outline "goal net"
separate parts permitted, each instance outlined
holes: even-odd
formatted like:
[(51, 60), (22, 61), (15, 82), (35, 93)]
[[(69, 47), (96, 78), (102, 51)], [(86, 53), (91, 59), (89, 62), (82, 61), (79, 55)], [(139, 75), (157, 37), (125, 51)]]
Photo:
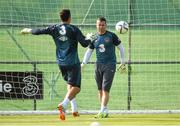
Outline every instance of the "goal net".
[[(180, 42), (180, 0), (89, 0), (77, 0), (75, 1), (69, 0), (2, 0), (0, 2), (0, 92), (0, 109), (1, 113), (5, 112), (20, 111), (29, 111), (33, 110), (42, 111), (55, 111), (59, 102), (64, 98), (66, 91), (66, 84), (62, 77), (55, 59), (55, 45), (51, 37), (46, 35), (37, 36), (29, 35), (21, 35), (19, 31), (23, 28), (42, 28), (54, 24), (60, 23), (59, 15), (59, 11), (64, 8), (70, 8), (72, 17), (72, 23), (80, 28), (85, 36), (89, 32), (96, 32), (96, 19), (100, 16), (104, 16), (107, 20), (108, 30), (117, 34), (122, 41), (125, 49), (125, 57), (127, 72), (125, 73), (116, 72), (110, 94), (110, 99), (108, 107), (113, 112), (135, 111), (158, 112), (163, 111), (167, 112), (178, 111), (180, 107), (180, 97), (179, 93), (180, 89)], [(81, 91), (77, 96), (78, 109), (82, 112), (97, 111), (101, 107), (98, 99), (96, 83), (94, 77), (94, 62), (96, 61), (95, 52), (94, 52), (89, 63), (82, 72), (82, 87)], [(129, 23), (129, 31), (125, 34), (119, 34), (115, 29), (115, 24), (121, 20)], [(80, 46), (78, 51), (81, 62), (86, 50)], [(31, 81), (33, 89), (28, 92), (27, 85)], [(117, 49), (117, 67), (119, 64), (119, 54)]]

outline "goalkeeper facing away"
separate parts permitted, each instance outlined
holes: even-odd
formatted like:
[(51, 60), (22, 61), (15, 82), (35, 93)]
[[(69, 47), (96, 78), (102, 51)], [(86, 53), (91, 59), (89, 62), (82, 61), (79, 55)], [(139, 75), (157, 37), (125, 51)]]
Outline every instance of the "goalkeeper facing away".
[(65, 96), (63, 101), (59, 103), (58, 108), (58, 109), (60, 113), (60, 118), (61, 120), (65, 120), (65, 111), (67, 108), (69, 102), (71, 103), (72, 113), (74, 117), (79, 116), (79, 114), (77, 110), (77, 104), (76, 106), (75, 96), (80, 92), (81, 84), (81, 68), (79, 59), (78, 54), (78, 41), (84, 47), (86, 47), (91, 43), (92, 39), (86, 39), (85, 37), (80, 30), (80, 29), (75, 26), (71, 24), (71, 14), (69, 9), (64, 9), (58, 14), (60, 14), (60, 18), (62, 22), (59, 24), (50, 26), (46, 28), (36, 29), (25, 28), (21, 30), (21, 34), (28, 34), (39, 35), (44, 34), (51, 35), (55, 43), (56, 47), (56, 57), (57, 63), (64, 79), (67, 83), (67, 91), (66, 96)]
[[(101, 107), (99, 113), (94, 117), (101, 118), (107, 118), (108, 116), (108, 110), (107, 106), (109, 99), (109, 95), (110, 89), (112, 85), (113, 80), (116, 69), (116, 64), (115, 45), (120, 51), (120, 56), (121, 64), (118, 69), (119, 71), (120, 69), (122, 73), (123, 72), (126, 70), (124, 59), (124, 48), (119, 38), (115, 34), (111, 32), (106, 30), (107, 25), (106, 23), (106, 19), (103, 17), (99, 17), (96, 22), (97, 33), (94, 36), (94, 40), (96, 37), (96, 40), (92, 43), (90, 45), (84, 56), (83, 63), (82, 61), (81, 67), (84, 67), (85, 64), (87, 64), (91, 56), (94, 49), (96, 50), (96, 58), (97, 58), (95, 66), (95, 78), (99, 93), (99, 98), (101, 105)], [(92, 39), (92, 34), (90, 34), (89, 35)]]

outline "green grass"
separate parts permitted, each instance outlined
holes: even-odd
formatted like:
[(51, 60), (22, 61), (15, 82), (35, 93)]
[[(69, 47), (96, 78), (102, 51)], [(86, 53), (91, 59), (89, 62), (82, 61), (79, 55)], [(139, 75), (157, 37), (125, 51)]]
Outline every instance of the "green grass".
[(58, 119), (58, 115), (19, 115), (13, 116), (15, 115), (7, 116), (9, 115), (4, 116), (0, 116), (0, 122), (1, 126), (47, 126), (91, 126), (89, 125), (93, 122), (97, 122), (102, 126), (179, 126), (180, 124), (180, 114), (123, 114), (119, 115), (111, 115), (110, 118), (98, 119), (93, 118), (94, 115), (81, 115), (80, 117), (76, 118), (74, 118), (70, 115), (67, 116), (65, 121), (62, 121)]
[[(179, 109), (180, 103), (180, 97), (179, 93), (180, 87), (180, 81), (179, 77), (180, 73), (180, 64), (140, 64), (138, 65), (132, 65), (131, 82), (131, 93), (132, 97), (131, 106), (131, 110), (156, 110)], [(179, 48), (180, 32), (179, 30), (139, 29), (133, 29), (131, 39), (131, 61), (180, 61), (180, 52)], [(12, 62), (21, 61), (29, 61), (17, 44), (23, 49), (30, 59), (32, 61), (55, 61), (55, 46), (51, 37), (43, 35), (42, 36), (24, 35), (19, 35), (20, 28), (9, 29), (5, 28), (0, 29), (1, 42), (0, 51), (0, 61), (8, 61)], [(63, 98), (66, 92), (66, 85), (61, 76), (57, 77), (58, 73), (58, 66), (55, 64), (38, 64), (36, 69), (43, 71), (44, 77), (43, 81), (44, 83), (44, 100), (37, 100), (37, 110), (55, 110), (57, 105)], [(79, 110), (98, 110), (100, 105), (99, 104), (97, 96), (97, 90), (94, 78), (94, 64), (89, 64), (85, 66), (82, 75), (82, 89), (80, 93), (77, 97), (77, 101)], [(128, 78), (127, 73), (122, 74), (117, 72), (115, 76), (110, 94), (109, 109), (114, 110), (127, 110)], [(19, 100), (1, 100), (0, 105), (1, 106), (0, 110), (33, 110), (33, 100)], [(0, 71), (33, 71), (33, 66), (30, 64), (0, 64)], [(128, 62), (129, 49), (128, 34), (120, 35), (118, 34), (122, 41), (125, 48), (125, 58)], [(79, 45), (79, 55), (81, 62), (86, 50)], [(89, 32), (90, 28), (81, 28), (84, 33)], [(16, 42), (8, 35), (7, 30), (11, 32)], [(94, 51), (91, 61), (95, 61), (95, 53)], [(117, 59), (119, 62), (119, 55), (117, 50)], [(53, 82), (54, 79), (58, 81)]]

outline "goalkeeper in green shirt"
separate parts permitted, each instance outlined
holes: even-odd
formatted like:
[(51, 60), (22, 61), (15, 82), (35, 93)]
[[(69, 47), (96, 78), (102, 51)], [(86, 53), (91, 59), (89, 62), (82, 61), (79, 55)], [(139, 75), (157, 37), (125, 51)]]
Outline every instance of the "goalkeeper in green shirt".
[(89, 34), (89, 37), (93, 37), (97, 39), (92, 43), (90, 45), (84, 56), (83, 63), (82, 61), (81, 67), (82, 67), (86, 64), (87, 64), (91, 56), (94, 49), (96, 50), (96, 58), (97, 58), (95, 66), (95, 78), (97, 85), (97, 86), (99, 93), (99, 98), (101, 105), (99, 112), (96, 117), (103, 118), (107, 118), (108, 116), (108, 109), (107, 107), (109, 99), (109, 94), (112, 84), (114, 76), (116, 69), (116, 62), (115, 47), (117, 47), (120, 51), (120, 56), (121, 54), (120, 61), (121, 59), (121, 64), (118, 69), (125, 71), (126, 69), (124, 59), (124, 49), (122, 44), (119, 38), (115, 34), (111, 32), (106, 30), (107, 25), (106, 24), (106, 19), (103, 17), (101, 17), (97, 19), (96, 24), (97, 32), (95, 35), (91, 34)]
[(81, 86), (81, 70), (80, 63), (78, 55), (78, 41), (83, 47), (87, 47), (93, 40), (91, 38), (87, 39), (85, 37), (79, 29), (79, 28), (71, 24), (71, 14), (69, 9), (64, 9), (60, 12), (60, 16), (62, 23), (50, 26), (46, 28), (36, 29), (25, 28), (20, 32), (23, 34), (27, 34), (29, 33), (35, 35), (39, 35), (44, 34), (51, 35), (53, 39), (56, 46), (56, 57), (57, 63), (64, 79), (67, 83), (67, 88), (68, 90), (65, 97), (63, 101), (59, 103), (58, 107), (60, 114), (60, 118), (61, 120), (65, 120), (65, 111), (67, 108), (69, 102), (71, 102), (72, 112), (72, 113), (74, 117), (79, 116), (78, 112), (77, 111), (77, 107), (75, 99), (75, 96), (80, 92)]

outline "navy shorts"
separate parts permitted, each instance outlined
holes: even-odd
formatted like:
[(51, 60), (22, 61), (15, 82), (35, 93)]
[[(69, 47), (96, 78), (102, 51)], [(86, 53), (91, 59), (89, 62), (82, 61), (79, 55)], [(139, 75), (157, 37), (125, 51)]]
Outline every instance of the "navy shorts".
[(67, 83), (68, 84), (69, 84), (75, 87), (79, 87), (80, 89), (81, 85), (81, 69), (80, 64), (74, 64), (76, 65), (63, 66), (59, 65), (59, 68), (62, 74), (62, 76)]
[(116, 69), (116, 64), (95, 64), (95, 79), (97, 84), (98, 90), (104, 90), (108, 92), (110, 91), (114, 77), (114, 76)]

